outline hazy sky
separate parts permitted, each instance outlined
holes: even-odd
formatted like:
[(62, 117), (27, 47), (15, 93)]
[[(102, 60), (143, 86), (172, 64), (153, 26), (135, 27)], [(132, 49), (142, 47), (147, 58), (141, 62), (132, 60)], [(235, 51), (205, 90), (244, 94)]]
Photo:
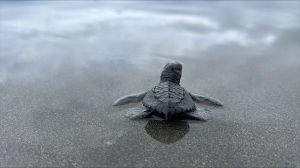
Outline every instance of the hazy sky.
[(194, 2), (162, 2), (148, 1), (142, 2), (130, 1), (122, 2), (118, 1), (112, 2), (93, 1), (85, 2), (80, 1), (64, 2), (49, 1), (7, 2), (0, 1), (0, 36), (1, 40), (0, 47), (0, 81), (5, 81), (8, 74), (21, 73), (38, 73), (40, 68), (56, 69), (67, 64), (80, 67), (86, 67), (92, 62), (125, 60), (139, 64), (162, 56), (179, 57), (199, 57), (202, 53), (214, 51), (215, 47), (229, 44), (249, 48), (249, 52), (260, 52), (272, 46), (288, 44), (299, 45), (299, 17), (300, 1), (232, 1), (222, 2), (216, 1), (210, 2), (204, 1)]

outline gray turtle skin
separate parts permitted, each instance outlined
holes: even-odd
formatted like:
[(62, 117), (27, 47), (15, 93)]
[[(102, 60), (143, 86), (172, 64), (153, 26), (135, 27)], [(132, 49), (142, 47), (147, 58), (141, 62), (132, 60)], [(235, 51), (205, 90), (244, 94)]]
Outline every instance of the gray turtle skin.
[(137, 102), (142, 101), (143, 106), (147, 109), (144, 111), (136, 111), (138, 110), (127, 112), (126, 116), (131, 119), (145, 118), (154, 115), (164, 119), (165, 120), (177, 120), (183, 117), (187, 117), (193, 119), (206, 121), (206, 120), (210, 119), (210, 115), (196, 108), (194, 101), (201, 102), (207, 101), (215, 105), (223, 106), (223, 105), (220, 101), (207, 97), (187, 92), (184, 88), (180, 86), (180, 82), (182, 70), (182, 65), (178, 62), (166, 64), (160, 78), (161, 79), (159, 84), (151, 89), (145, 92), (135, 94), (122, 97), (115, 101), (113, 105), (116, 106), (121, 105), (132, 102)]

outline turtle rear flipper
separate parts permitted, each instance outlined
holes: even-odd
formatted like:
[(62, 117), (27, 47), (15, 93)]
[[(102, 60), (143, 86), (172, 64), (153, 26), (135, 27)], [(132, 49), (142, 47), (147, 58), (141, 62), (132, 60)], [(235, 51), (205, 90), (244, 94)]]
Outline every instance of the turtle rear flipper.
[(144, 98), (148, 91), (144, 92), (143, 92), (130, 95), (125, 96), (120, 98), (116, 100), (113, 104), (115, 106), (121, 105), (133, 102), (138, 102), (142, 100)]
[(189, 93), (193, 100), (200, 102), (208, 101), (209, 102), (215, 105), (223, 106), (223, 103), (219, 101), (212, 98), (207, 97), (191, 93)]
[(206, 121), (212, 119), (211, 115), (209, 110), (205, 111), (207, 110), (202, 110), (198, 109), (193, 112), (188, 112), (181, 114), (185, 117), (193, 119), (198, 120)]

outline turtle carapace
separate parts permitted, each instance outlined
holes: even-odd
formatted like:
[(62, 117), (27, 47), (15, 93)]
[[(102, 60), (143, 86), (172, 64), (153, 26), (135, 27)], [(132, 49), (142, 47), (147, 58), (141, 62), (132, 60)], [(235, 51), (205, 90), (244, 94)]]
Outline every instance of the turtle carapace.
[(132, 102), (138, 102), (142, 100), (142, 104), (146, 109), (143, 111), (128, 112), (126, 116), (132, 119), (149, 117), (153, 115), (160, 117), (166, 120), (180, 119), (182, 117), (189, 117), (195, 119), (202, 120), (206, 120), (210, 118), (205, 113), (198, 109), (197, 109), (193, 100), (200, 102), (207, 101), (216, 105), (222, 106), (222, 103), (220, 101), (207, 97), (187, 92), (184, 88), (180, 86), (180, 82), (182, 70), (182, 65), (178, 62), (166, 64), (163, 71), (162, 71), (159, 84), (150, 90), (144, 92), (126, 96), (122, 97), (115, 101), (113, 105), (116, 106), (121, 105)]

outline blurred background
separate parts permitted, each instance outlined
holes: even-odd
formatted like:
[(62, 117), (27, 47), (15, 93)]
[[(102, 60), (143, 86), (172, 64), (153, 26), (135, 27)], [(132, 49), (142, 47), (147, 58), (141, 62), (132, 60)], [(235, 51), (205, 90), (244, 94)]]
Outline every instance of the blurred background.
[(299, 44), (299, 1), (271, 1), (263, 2), (257, 1), (235, 2), (231, 1), (225, 2), (207, 2), (203, 1), (197, 2), (157, 2), (153, 1), (137, 2), (130, 1), (122, 2), (95, 1), (83, 2), (66, 2), (22, 1), (0, 1), (0, 36), (1, 40), (0, 49), (0, 82), (2, 83), (11, 78), (35, 76), (37, 78), (42, 78), (50, 74), (57, 74), (62, 67), (68, 66), (76, 68), (88, 67), (92, 64), (113, 64), (117, 66), (128, 66), (141, 69), (155, 60), (162, 61), (164, 65), (166, 62), (189, 57), (201, 57), (205, 59), (211, 59), (221, 54), (224, 59), (234, 54), (241, 57), (262, 55), (272, 55), (287, 64), (295, 64), (299, 65), (298, 48), (289, 48)]
[[(165, 2), (151, 1), (9, 1), (0, 1), (0, 167), (176, 167), (299, 167), (300, 131), (299, 51), (300, 1), (169, 1)], [(199, 103), (196, 106), (212, 112), (212, 120), (205, 122), (187, 120), (173, 125), (158, 121), (144, 120), (133, 121), (125, 118), (126, 111), (135, 110), (138, 105), (133, 103), (113, 108), (112, 103), (119, 97), (148, 90), (158, 84), (161, 71), (166, 64), (175, 60), (183, 64), (183, 72), (180, 85), (188, 91), (217, 99), (224, 103), (224, 107), (215, 107)]]

